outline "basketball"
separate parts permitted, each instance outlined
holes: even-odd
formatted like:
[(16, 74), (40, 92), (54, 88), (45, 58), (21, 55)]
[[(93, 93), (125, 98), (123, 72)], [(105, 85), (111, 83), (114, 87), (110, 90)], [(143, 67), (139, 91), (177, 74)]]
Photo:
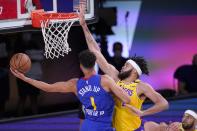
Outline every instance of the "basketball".
[(15, 69), (22, 73), (25, 73), (29, 71), (31, 67), (31, 61), (28, 55), (27, 55), (23, 53), (16, 53), (18, 54), (14, 54), (10, 60), (10, 67), (13, 69)]

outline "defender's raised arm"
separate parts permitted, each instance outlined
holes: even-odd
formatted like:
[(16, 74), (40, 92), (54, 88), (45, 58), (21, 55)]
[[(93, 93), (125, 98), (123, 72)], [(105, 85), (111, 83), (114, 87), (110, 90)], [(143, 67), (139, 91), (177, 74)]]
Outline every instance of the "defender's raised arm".
[(95, 54), (97, 58), (97, 62), (99, 66), (104, 73), (109, 75), (110, 76), (116, 81), (118, 81), (118, 80), (117, 76), (119, 72), (118, 71), (114, 66), (108, 63), (100, 51), (100, 49), (97, 43), (91, 33), (87, 26), (84, 16), (84, 10), (83, 3), (82, 5), (81, 3), (79, 11), (80, 9), (79, 15), (80, 25), (82, 26), (83, 32), (84, 32), (87, 44), (90, 51), (94, 52), (94, 54)]

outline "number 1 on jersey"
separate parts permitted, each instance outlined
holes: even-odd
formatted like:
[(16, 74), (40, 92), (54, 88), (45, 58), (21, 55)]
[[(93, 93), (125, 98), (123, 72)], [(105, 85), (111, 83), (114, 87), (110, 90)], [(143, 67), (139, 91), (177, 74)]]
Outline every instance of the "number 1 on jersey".
[(97, 107), (96, 106), (94, 99), (94, 97), (90, 97), (90, 100), (93, 108), (95, 111)]

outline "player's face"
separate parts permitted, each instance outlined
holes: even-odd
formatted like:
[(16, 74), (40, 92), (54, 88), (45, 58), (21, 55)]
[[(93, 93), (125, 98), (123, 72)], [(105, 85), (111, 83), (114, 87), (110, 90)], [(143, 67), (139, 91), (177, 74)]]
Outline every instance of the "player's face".
[(122, 68), (118, 76), (119, 78), (119, 79), (123, 80), (127, 78), (131, 75), (133, 69), (132, 65), (126, 62), (124, 66)]
[(188, 114), (184, 114), (183, 118), (182, 119), (182, 127), (185, 129), (190, 129), (194, 126), (195, 120), (192, 116)]
[(122, 72), (120, 73), (128, 71), (132, 69), (133, 69), (132, 65), (127, 62), (126, 62), (122, 68), (120, 72)]

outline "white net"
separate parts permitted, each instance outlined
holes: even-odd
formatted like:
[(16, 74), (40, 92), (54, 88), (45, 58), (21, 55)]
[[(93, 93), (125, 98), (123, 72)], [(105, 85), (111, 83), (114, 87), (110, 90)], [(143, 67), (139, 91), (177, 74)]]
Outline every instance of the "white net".
[(68, 34), (71, 27), (76, 20), (72, 19), (66, 19), (68, 20), (63, 20), (55, 21), (51, 20), (41, 21), (41, 24), (42, 32), (45, 44), (45, 54), (44, 54), (47, 59), (49, 58), (53, 59), (55, 58), (59, 58), (59, 56), (64, 56), (64, 55), (69, 53), (71, 50), (67, 41), (68, 37)]

